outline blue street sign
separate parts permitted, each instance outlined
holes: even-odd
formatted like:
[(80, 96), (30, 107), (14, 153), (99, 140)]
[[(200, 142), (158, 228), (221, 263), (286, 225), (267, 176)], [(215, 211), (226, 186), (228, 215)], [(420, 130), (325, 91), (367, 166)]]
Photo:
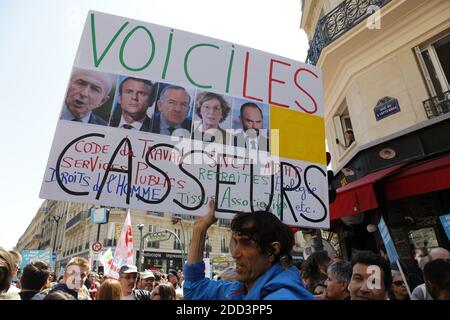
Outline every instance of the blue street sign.
[(383, 101), (382, 102), (384, 103), (379, 103), (374, 109), (375, 116), (377, 121), (378, 121), (386, 117), (396, 113), (400, 112), (400, 107), (397, 99), (393, 98), (389, 98), (387, 97), (385, 99), (381, 99), (379, 102)]
[(396, 262), (399, 258), (395, 246), (383, 217), (381, 217), (378, 227), (380, 233), (386, 249), (389, 259), (391, 263)]
[(450, 242), (450, 214), (445, 214), (447, 215), (440, 216), (440, 220), (442, 224), (447, 236)]

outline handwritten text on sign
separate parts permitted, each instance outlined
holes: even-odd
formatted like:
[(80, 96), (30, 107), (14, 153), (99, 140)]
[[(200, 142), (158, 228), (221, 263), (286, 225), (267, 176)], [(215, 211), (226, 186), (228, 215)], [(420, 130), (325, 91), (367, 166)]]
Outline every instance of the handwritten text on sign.
[[(83, 33), (45, 172), (40, 198), (62, 200), (155, 211), (195, 215), (204, 213), (209, 199), (216, 199), (216, 210), (219, 216), (229, 218), (238, 212), (246, 211), (269, 210), (288, 224), (308, 227), (329, 228), (327, 175), (326, 171), (321, 73), (320, 69), (295, 61), (219, 40), (161, 26), (97, 12), (89, 12)], [(224, 136), (223, 144), (209, 143), (188, 139), (203, 130), (220, 118), (220, 126), (215, 127), (216, 132), (224, 132), (229, 129), (246, 131), (239, 146)], [(221, 105), (222, 113), (206, 114), (216, 107), (211, 102), (199, 106), (202, 90), (211, 95), (220, 95), (232, 102), (230, 106)], [(170, 120), (188, 133), (185, 140), (164, 135), (173, 129)], [(269, 129), (269, 137), (247, 135), (247, 125), (256, 129), (257, 134)], [(141, 113), (145, 118), (137, 119), (137, 107), (146, 109)], [(131, 130), (131, 124), (137, 123), (140, 129)], [(200, 125), (194, 124), (196, 117), (200, 117)], [(171, 99), (178, 105), (170, 107)], [(249, 101), (254, 104), (244, 108)]]
[(250, 157), (236, 157), (236, 149), (221, 145), (211, 150), (191, 143), (188, 138), (174, 143), (170, 137), (156, 135), (149, 139), (144, 139), (140, 132), (126, 132), (105, 126), (95, 130), (91, 127), (69, 122), (62, 122), (57, 126), (64, 125), (64, 137), (60, 138), (56, 137), (50, 158), (50, 164), (46, 171), (44, 182), (45, 197), (51, 198), (61, 198), (61, 189), (66, 200), (100, 204), (107, 203), (112, 206), (127, 207), (164, 212), (168, 211), (195, 215), (204, 213), (208, 199), (216, 199), (217, 211), (221, 217), (229, 218), (232, 214), (243, 211), (271, 210), (284, 221), (293, 225), (304, 225), (315, 226), (327, 218), (326, 194), (319, 188), (326, 177), (326, 166), (312, 165), (304, 162), (280, 159), (278, 163), (269, 158), (266, 162), (260, 161), (255, 164), (247, 162)]

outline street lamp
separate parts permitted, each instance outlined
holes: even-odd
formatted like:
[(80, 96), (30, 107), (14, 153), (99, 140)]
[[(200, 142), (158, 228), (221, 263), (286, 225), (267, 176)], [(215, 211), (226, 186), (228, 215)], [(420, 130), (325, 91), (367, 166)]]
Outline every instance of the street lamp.
[(56, 224), (56, 229), (53, 246), (53, 252), (55, 252), (56, 248), (56, 242), (57, 238), (58, 230), (59, 221), (63, 218), (64, 214), (60, 214), (62, 215), (50, 215), (48, 218), (48, 222), (52, 224)]
[[(53, 244), (52, 257), (53, 259), (53, 256), (56, 252), (56, 246), (58, 231), (59, 221), (64, 217), (64, 213), (63, 213), (59, 215), (50, 215), (47, 219), (48, 222), (52, 224), (56, 224), (56, 229)], [(56, 273), (56, 256), (55, 254), (54, 269)]]
[[(184, 228), (183, 223), (183, 219), (180, 217), (175, 217), (173, 218), (172, 219), (172, 224), (174, 225), (180, 222), (181, 227), (183, 236), (183, 244), (180, 245), (182, 245), (184, 250), (186, 250), (185, 245), (186, 241), (186, 237)], [(184, 264), (184, 261), (183, 262)]]
[(139, 229), (140, 235), (139, 255), (137, 266), (138, 271), (141, 271), (141, 267), (144, 261), (143, 248), (144, 243), (143, 232), (144, 224), (140, 224), (136, 226)]

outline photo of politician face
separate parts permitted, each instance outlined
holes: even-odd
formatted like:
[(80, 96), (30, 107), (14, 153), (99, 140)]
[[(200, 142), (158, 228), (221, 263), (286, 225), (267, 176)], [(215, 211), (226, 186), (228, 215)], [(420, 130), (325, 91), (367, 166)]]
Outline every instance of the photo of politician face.
[(189, 137), (192, 122), (190, 112), (191, 114), (191, 106), (193, 89), (188, 89), (184, 87), (174, 85), (160, 84), (158, 96), (156, 104), (157, 110), (154, 115), (152, 132), (165, 135), (172, 135), (177, 129), (177, 133), (184, 132), (184, 136)]
[(59, 119), (93, 124), (104, 125), (108, 125), (105, 119), (109, 119), (110, 104), (102, 114), (95, 114), (93, 111), (105, 105), (110, 99), (110, 94), (115, 78), (113, 75), (96, 71), (74, 68), (69, 83), (62, 112)]

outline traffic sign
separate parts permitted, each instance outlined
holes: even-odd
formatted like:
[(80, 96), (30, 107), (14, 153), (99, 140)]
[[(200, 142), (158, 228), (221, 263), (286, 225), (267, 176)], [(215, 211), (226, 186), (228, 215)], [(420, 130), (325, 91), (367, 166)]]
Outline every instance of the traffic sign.
[(93, 252), (100, 252), (102, 250), (103, 246), (101, 242), (95, 242), (92, 244), (92, 248)]

